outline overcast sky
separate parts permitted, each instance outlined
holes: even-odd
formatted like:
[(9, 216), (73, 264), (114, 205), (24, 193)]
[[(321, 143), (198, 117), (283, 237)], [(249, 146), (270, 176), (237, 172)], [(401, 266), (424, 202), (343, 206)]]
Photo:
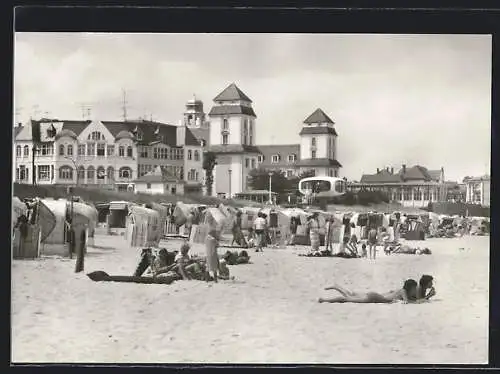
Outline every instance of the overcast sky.
[(362, 173), (373, 173), (377, 167), (420, 164), (431, 169), (445, 168), (446, 179), (460, 180), (466, 175), (483, 175), (490, 167), (491, 83), (491, 35), (353, 35), (341, 34), (319, 35), (271, 34), (156, 34), (16, 33), (14, 78), (16, 120), (25, 122), (32, 115), (69, 119), (82, 119), (81, 103), (92, 105), (92, 119), (120, 120), (122, 113), (122, 88), (127, 91), (129, 119), (152, 114), (154, 120), (175, 124), (181, 119), (185, 104), (194, 94), (203, 101), (208, 112), (216, 95), (233, 81), (252, 99), (257, 116), (257, 144), (298, 144), (302, 121), (319, 106), (336, 122), (339, 139), (338, 159), (343, 164), (342, 175), (350, 179), (359, 179)]

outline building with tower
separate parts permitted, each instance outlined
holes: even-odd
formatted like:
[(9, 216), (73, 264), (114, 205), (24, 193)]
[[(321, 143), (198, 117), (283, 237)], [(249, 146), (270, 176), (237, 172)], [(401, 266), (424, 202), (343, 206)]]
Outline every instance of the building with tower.
[(337, 177), (342, 166), (337, 160), (337, 134), (333, 121), (319, 108), (303, 121), (303, 127), (299, 134), (300, 138), (300, 144), (280, 145), (256, 145), (256, 115), (252, 106), (252, 100), (233, 83), (214, 98), (214, 105), (209, 113), (209, 145), (208, 150), (215, 153), (217, 158), (217, 165), (214, 171), (214, 185), (213, 192), (215, 196), (226, 197), (250, 190), (249, 185), (249, 177), (251, 170), (258, 168), (269, 170), (280, 170), (288, 177), (297, 176), (304, 172), (312, 171), (315, 175)]
[(252, 107), (252, 100), (239, 89), (233, 82), (213, 99), (214, 105), (209, 113), (210, 126), (209, 151), (215, 153), (217, 158), (217, 165), (214, 171), (214, 186), (213, 190), (216, 195), (222, 197), (228, 197), (248, 189), (248, 177), (252, 165), (256, 167), (259, 151), (254, 143), (256, 131), (255, 121), (256, 115)]

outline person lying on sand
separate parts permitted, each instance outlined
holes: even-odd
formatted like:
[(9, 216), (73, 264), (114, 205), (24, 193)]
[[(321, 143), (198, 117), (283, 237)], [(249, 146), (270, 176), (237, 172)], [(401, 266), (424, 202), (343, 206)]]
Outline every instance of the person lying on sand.
[(419, 285), (417, 287), (417, 302), (423, 302), (427, 301), (431, 298), (436, 295), (436, 291), (433, 285), (433, 277), (430, 275), (422, 275), (422, 276), (419, 281)]
[(417, 283), (414, 279), (409, 279), (404, 282), (402, 289), (391, 291), (381, 294), (376, 292), (356, 293), (336, 285), (324, 289), (329, 290), (333, 289), (337, 291), (343, 296), (327, 299), (323, 298), (319, 298), (318, 302), (323, 303), (323, 302), (334, 303), (391, 303), (397, 301), (402, 301), (407, 304), (410, 301), (416, 300), (417, 294)]
[(234, 251), (235, 252), (227, 251), (222, 257), (222, 259), (224, 259), (228, 265), (248, 264), (250, 257), (247, 251), (244, 250), (240, 252)]

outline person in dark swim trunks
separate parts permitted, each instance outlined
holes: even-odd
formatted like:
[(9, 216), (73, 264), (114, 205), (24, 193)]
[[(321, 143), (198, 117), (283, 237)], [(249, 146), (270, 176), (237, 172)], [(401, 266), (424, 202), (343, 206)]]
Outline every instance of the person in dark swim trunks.
[(350, 291), (339, 286), (333, 286), (325, 288), (325, 290), (329, 290), (333, 289), (339, 292), (343, 296), (327, 299), (321, 298), (317, 301), (321, 303), (325, 302), (332, 303), (391, 303), (397, 301), (402, 301), (407, 304), (410, 301), (415, 301), (417, 296), (417, 283), (414, 279), (409, 279), (404, 282), (402, 289), (387, 292), (382, 294), (375, 292), (358, 293)]

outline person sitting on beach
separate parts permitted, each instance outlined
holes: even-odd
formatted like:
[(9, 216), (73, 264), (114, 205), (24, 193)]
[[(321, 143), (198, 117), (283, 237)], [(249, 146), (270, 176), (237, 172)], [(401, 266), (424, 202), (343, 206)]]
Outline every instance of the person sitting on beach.
[(185, 280), (197, 279), (199, 280), (203, 279), (204, 272), (199, 262), (193, 261), (189, 253), (190, 247), (188, 243), (184, 242), (181, 247), (180, 252), (176, 255), (175, 260), (175, 264), (174, 269), (178, 271), (184, 281)]
[(330, 303), (391, 303), (397, 301), (402, 301), (405, 303), (416, 300), (417, 296), (417, 283), (414, 279), (407, 279), (401, 289), (387, 292), (382, 294), (375, 292), (369, 292), (359, 293), (353, 292), (339, 286), (333, 286), (325, 288), (325, 290), (336, 290), (343, 296), (327, 299), (320, 297), (318, 301), (321, 303), (325, 302)]

